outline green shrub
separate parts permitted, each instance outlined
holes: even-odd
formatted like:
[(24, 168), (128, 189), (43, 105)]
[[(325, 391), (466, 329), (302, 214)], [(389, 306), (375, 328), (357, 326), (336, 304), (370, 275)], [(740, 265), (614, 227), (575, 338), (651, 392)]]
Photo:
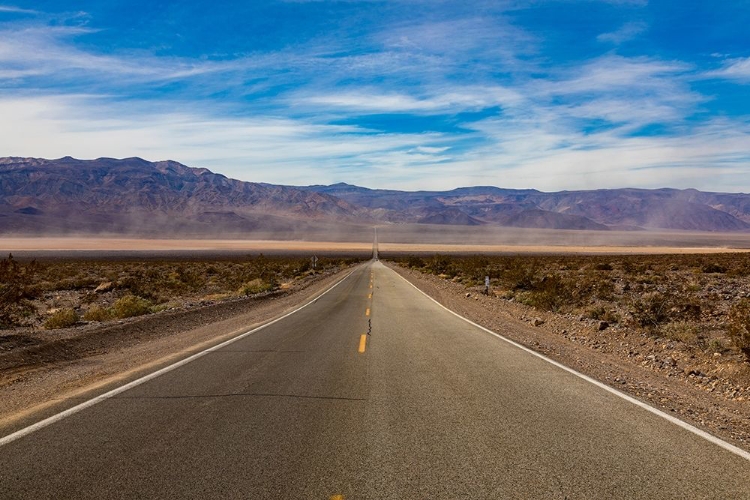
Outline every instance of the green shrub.
[(58, 329), (71, 327), (79, 321), (79, 317), (74, 309), (63, 309), (54, 313), (49, 317), (48, 317), (44, 323), (44, 327), (47, 329)]
[(117, 318), (125, 318), (138, 316), (150, 313), (151, 311), (151, 304), (148, 300), (132, 295), (127, 295), (116, 301), (112, 309), (113, 315)]

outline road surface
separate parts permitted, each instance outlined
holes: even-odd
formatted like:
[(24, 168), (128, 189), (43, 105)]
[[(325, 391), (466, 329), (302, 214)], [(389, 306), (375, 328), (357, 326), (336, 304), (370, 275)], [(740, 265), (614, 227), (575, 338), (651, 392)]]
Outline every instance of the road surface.
[(300, 311), (224, 347), (40, 429), (0, 446), (0, 498), (128, 498), (372, 499), (613, 498), (750, 498), (750, 461), (473, 326), (435, 304), (378, 261), (359, 267), (335, 288)]

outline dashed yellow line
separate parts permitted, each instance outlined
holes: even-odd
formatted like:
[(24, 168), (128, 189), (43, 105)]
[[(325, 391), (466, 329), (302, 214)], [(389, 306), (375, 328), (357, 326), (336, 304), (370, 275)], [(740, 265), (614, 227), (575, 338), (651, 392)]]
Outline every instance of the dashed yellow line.
[(366, 348), (367, 336), (366, 334), (362, 334), (360, 338), (360, 341), (358, 351), (360, 353), (364, 353)]
[(371, 292), (368, 296), (368, 299), (372, 299), (372, 294)]
[(367, 308), (366, 311), (365, 315), (368, 316), (370, 316), (370, 308)]
[(332, 495), (330, 498), (330, 500), (343, 500), (346, 498), (342, 495)]

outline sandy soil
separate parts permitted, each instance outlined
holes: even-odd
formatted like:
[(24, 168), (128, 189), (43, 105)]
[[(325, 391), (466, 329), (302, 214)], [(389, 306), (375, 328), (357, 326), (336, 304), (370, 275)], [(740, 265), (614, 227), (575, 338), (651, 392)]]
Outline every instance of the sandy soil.
[[(78, 252), (156, 252), (179, 253), (211, 252), (215, 253), (230, 252), (301, 253), (367, 253), (372, 251), (372, 243), (350, 242), (249, 240), (157, 239), (107, 238), (82, 237), (78, 238), (7, 238), (0, 238), (0, 254), (11, 252), (53, 253)], [(475, 244), (457, 243), (404, 242), (392, 243), (383, 240), (379, 241), (379, 252), (384, 253), (484, 253), (507, 254), (531, 253), (602, 254), (678, 254), (750, 252), (750, 236), (740, 235), (711, 235), (710, 241), (705, 233), (698, 242), (694, 234), (686, 233), (667, 240), (654, 240), (655, 244), (644, 244), (640, 240), (632, 244), (607, 244), (604, 240), (594, 245), (554, 243), (532, 244), (524, 243), (525, 239), (519, 239), (517, 243), (496, 243), (484, 242)], [(540, 233), (551, 238), (557, 233)]]
[(449, 253), (516, 254), (579, 254), (583, 255), (608, 254), (700, 254), (750, 252), (750, 248), (746, 249), (734, 249), (715, 247), (679, 247), (657, 246), (601, 246), (597, 247), (568, 245), (474, 245), (418, 244), (380, 243), (378, 247), (380, 254), (391, 253)]
[(245, 298), (194, 309), (161, 313), (99, 325), (41, 332), (45, 341), (0, 351), (0, 435), (5, 435), (94, 395), (167, 365), (234, 336), (293, 309), (325, 290), (350, 270), (346, 269), (338, 272), (315, 276), (296, 283), (292, 288), (263, 297)]
[(174, 252), (217, 251), (274, 252), (285, 253), (321, 251), (346, 252), (368, 252), (372, 250), (372, 243), (363, 243), (295, 241), (247, 240), (161, 239), (101, 238), (84, 237), (78, 238), (56, 238), (41, 237), (37, 238), (0, 238), (0, 252), (39, 251), (164, 251)]
[(731, 364), (716, 369), (716, 360), (710, 360), (710, 353), (703, 356), (682, 352), (676, 343), (659, 341), (624, 329), (599, 331), (595, 322), (582, 322), (552, 313), (541, 312), (524, 305), (481, 294), (478, 289), (469, 291), (464, 285), (390, 264), (395, 270), (426, 293), (448, 308), (481, 325), (544, 355), (660, 409), (750, 452), (750, 381), (733, 373), (725, 374), (721, 370), (731, 370)]

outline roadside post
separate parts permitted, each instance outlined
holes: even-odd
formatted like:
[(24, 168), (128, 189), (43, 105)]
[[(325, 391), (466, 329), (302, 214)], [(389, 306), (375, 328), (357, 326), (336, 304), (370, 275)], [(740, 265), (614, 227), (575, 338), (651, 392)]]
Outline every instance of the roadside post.
[(318, 260), (317, 256), (313, 256), (311, 259), (312, 264), (312, 268), (315, 269), (316, 269), (317, 264)]
[(485, 295), (489, 295), (490, 283), (490, 278), (489, 276), (485, 276), (485, 292), (484, 290)]

